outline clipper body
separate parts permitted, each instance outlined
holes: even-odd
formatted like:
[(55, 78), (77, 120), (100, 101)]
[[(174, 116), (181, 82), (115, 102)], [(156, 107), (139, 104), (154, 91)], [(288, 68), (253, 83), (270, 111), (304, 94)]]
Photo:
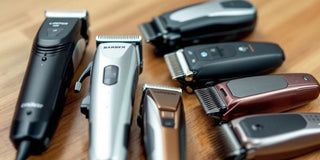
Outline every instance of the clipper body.
[(285, 59), (285, 56), (283, 51), (279, 45), (273, 43), (261, 42), (231, 42), (225, 43), (199, 45), (186, 47), (173, 53), (167, 54), (164, 57), (172, 77), (172, 79), (178, 80), (186, 90), (188, 93), (192, 93), (195, 89), (210, 86), (223, 81), (246, 76), (251, 75), (256, 75), (266, 73), (272, 71), (281, 65)]
[(195, 92), (207, 115), (213, 117), (219, 121), (223, 120), (228, 121), (234, 118), (255, 113), (271, 113), (282, 112), (305, 104), (319, 97), (320, 87), (318, 82), (311, 74), (301, 73), (299, 74), (287, 74), (271, 75), (251, 77), (244, 78), (223, 82), (211, 87), (196, 90)]
[(266, 114), (246, 116), (232, 120), (229, 124), (224, 124), (217, 129), (215, 146), (219, 156), (222, 159), (252, 159), (263, 160), (276, 159), (274, 160), (283, 159), (289, 159), (312, 151), (320, 148), (320, 142), (315, 140), (320, 136), (320, 113), (283, 113), (281, 114)]
[(89, 36), (88, 13), (85, 11), (72, 11), (68, 12), (52, 11), (46, 11), (46, 19), (43, 23), (36, 36), (34, 41), (28, 66), (21, 89), (11, 127), (10, 138), (18, 150), (17, 159), (24, 159), (31, 154), (39, 154), (47, 149), (47, 148), (56, 128), (65, 103), (66, 95), (74, 73), (78, 66), (83, 56)]
[(141, 128), (141, 131), (148, 160), (176, 160), (185, 159), (185, 121), (184, 114), (183, 105), (181, 97), (182, 92), (180, 88), (172, 88), (160, 86), (145, 84), (143, 90), (143, 91), (140, 109), (140, 114), (138, 117), (138, 123)]
[[(128, 144), (134, 98), (139, 75), (142, 71), (142, 61), (141, 38), (140, 36), (126, 36), (110, 37), (97, 36), (96, 40), (97, 44), (97, 50), (93, 62), (89, 64), (87, 69), (84, 71), (79, 80), (80, 82), (91, 72), (90, 90), (88, 96), (82, 101), (81, 108), (82, 112), (89, 118), (90, 126), (90, 135), (89, 158), (93, 160), (98, 159), (126, 159)], [(79, 91), (81, 86), (78, 81), (75, 91)]]
[(252, 32), (256, 24), (257, 14), (256, 8), (250, 2), (246, 1), (222, 0), (216, 0), (184, 7), (170, 12), (168, 12), (156, 17), (150, 22), (140, 25), (140, 29), (147, 42), (150, 42), (156, 46), (156, 54), (162, 55), (171, 51), (176, 50), (182, 47), (198, 44), (220, 42), (237, 40), (246, 36)]

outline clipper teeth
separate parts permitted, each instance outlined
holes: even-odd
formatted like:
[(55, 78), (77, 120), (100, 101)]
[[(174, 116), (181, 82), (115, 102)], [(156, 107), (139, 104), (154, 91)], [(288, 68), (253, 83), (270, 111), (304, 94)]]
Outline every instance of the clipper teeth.
[(142, 39), (141, 36), (135, 35), (137, 36), (98, 36), (96, 37), (96, 41), (109, 42), (131, 42), (129, 43), (136, 42), (140, 42), (140, 44)]
[(173, 79), (179, 78), (185, 76), (185, 77), (195, 74), (191, 71), (190, 70), (188, 64), (183, 54), (183, 49), (179, 49), (181, 50), (178, 50), (174, 53), (172, 53), (164, 55), (164, 57), (170, 72)]
[(182, 93), (182, 89), (180, 88), (172, 87), (164, 86), (149, 84), (144, 84), (143, 89), (144, 90), (151, 88), (156, 89), (168, 90)]
[(166, 62), (170, 72), (173, 79), (175, 79), (184, 75), (184, 73), (181, 66), (180, 65), (178, 59), (176, 55), (176, 53), (172, 53), (164, 55), (164, 58)]
[(247, 150), (243, 149), (233, 131), (231, 126), (228, 124), (224, 124), (221, 126), (217, 127), (217, 128), (214, 135), (215, 135), (215, 141), (214, 145), (216, 153), (215, 154), (221, 159), (244, 159), (246, 155), (246, 151)]
[(78, 11), (53, 11), (47, 10), (45, 11), (45, 15), (46, 17), (57, 18), (80, 18), (87, 19), (88, 15), (88, 12), (86, 10)]
[(210, 87), (206, 88), (200, 89), (195, 90), (195, 93), (201, 104), (207, 115), (208, 115), (215, 118), (221, 119), (223, 114), (227, 108), (223, 100), (222, 100), (215, 87)]

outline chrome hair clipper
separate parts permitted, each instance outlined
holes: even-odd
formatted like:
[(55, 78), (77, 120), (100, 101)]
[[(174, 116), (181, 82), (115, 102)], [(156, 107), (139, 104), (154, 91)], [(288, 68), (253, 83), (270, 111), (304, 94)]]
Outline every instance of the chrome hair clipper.
[(89, 32), (88, 15), (87, 11), (45, 11), (46, 18), (35, 37), (27, 69), (21, 89), (11, 127), (10, 139), (14, 144), (18, 151), (16, 159), (19, 160), (25, 159), (30, 155), (39, 154), (46, 150), (57, 126), (61, 114), (63, 110), (67, 92), (75, 71), (81, 61), (87, 45), (89, 36)]
[(251, 75), (256, 75), (266, 73), (272, 71), (281, 65), (285, 59), (284, 53), (281, 47), (277, 44), (265, 42), (230, 42), (226, 43), (220, 43), (190, 46), (164, 56), (167, 65), (171, 74), (172, 78), (177, 80), (181, 83), (183, 87), (188, 93), (192, 93), (195, 89), (210, 86), (223, 81), (246, 76)]
[(183, 91), (179, 88), (175, 88), (145, 84), (143, 88), (142, 98), (140, 108), (140, 114), (137, 119), (138, 125), (140, 126), (146, 152), (147, 159), (152, 160), (174, 160), (185, 159), (185, 122), (183, 105), (181, 95)]
[(288, 74), (268, 75), (242, 78), (223, 82), (211, 87), (198, 89), (195, 92), (201, 104), (207, 115), (214, 118), (218, 121), (228, 121), (235, 118), (251, 114), (264, 113), (276, 113), (286, 111), (305, 104), (317, 98), (320, 92), (320, 86), (317, 80), (312, 75), (305, 73), (292, 73)]
[(288, 159), (308, 153), (315, 150), (320, 149), (320, 141), (318, 140), (320, 135), (320, 113), (283, 113), (281, 114), (266, 114), (254, 115), (238, 118), (233, 120), (228, 124), (224, 124), (216, 129), (214, 147), (217, 152), (216, 154), (220, 159), (237, 160), (247, 159), (268, 160)]
[(153, 18), (152, 22), (145, 23), (139, 26), (140, 29), (146, 41), (150, 42), (156, 46), (156, 52), (159, 56), (185, 46), (188, 46), (197, 44), (212, 43), (237, 40), (246, 36), (252, 32), (256, 24), (257, 15), (257, 11), (254, 5), (248, 1), (240, 0), (216, 0), (184, 7), (161, 15)]
[(90, 135), (89, 158), (93, 160), (100, 159), (126, 159), (132, 114), (132, 110), (136, 87), (138, 80), (138, 76), (142, 71), (142, 51), (141, 36), (96, 36), (97, 50), (93, 62), (89, 64), (80, 77), (75, 87), (76, 92), (80, 91), (82, 82), (84, 78), (91, 74), (90, 90), (88, 96), (82, 101), (81, 110), (89, 119), (90, 125)]

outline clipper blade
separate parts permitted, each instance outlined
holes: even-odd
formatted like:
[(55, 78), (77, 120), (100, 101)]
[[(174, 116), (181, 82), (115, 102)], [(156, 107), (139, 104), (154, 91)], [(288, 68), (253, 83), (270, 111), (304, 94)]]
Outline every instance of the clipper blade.
[(228, 124), (224, 124), (221, 126), (217, 127), (214, 138), (215, 138), (215, 141), (214, 145), (216, 154), (219, 158), (219, 159), (226, 160), (237, 160), (244, 159), (246, 155), (246, 150), (240, 145), (239, 141), (235, 135), (233, 131), (231, 126)]
[(78, 11), (54, 11), (46, 10), (45, 12), (45, 16), (49, 18), (49, 17), (52, 18), (78, 18), (87, 19), (88, 17), (88, 12), (86, 10)]
[(140, 24), (139, 28), (143, 35), (146, 41), (146, 42), (150, 42), (152, 40), (157, 38), (158, 37), (154, 31), (151, 24), (147, 23), (145, 23), (141, 25)]
[(152, 41), (154, 42), (162, 36), (168, 32), (166, 29), (165, 25), (159, 17), (154, 17), (152, 22), (146, 23), (143, 24), (139, 26), (139, 28), (146, 40), (146, 42), (150, 42)]
[[(141, 36), (135, 35), (137, 36), (96, 36), (96, 42), (97, 46), (101, 43), (133, 43), (140, 46), (143, 44), (141, 44), (142, 39)], [(140, 52), (142, 51), (141, 49)]]
[(143, 60), (142, 55), (143, 57), (142, 50), (142, 37), (138, 35), (134, 35), (136, 36), (96, 36), (96, 46), (99, 46), (100, 43), (129, 43), (134, 44), (137, 49), (138, 54), (140, 62), (139, 63), (140, 71), (139, 69), (139, 74), (143, 73), (142, 72), (143, 66)]
[(171, 74), (173, 80), (174, 79), (179, 78), (185, 76), (185, 77), (189, 76), (193, 74), (192, 70), (191, 72), (190, 70), (183, 54), (183, 50), (181, 49), (177, 51), (176, 52), (164, 55), (164, 58), (167, 65)]
[(227, 109), (227, 107), (224, 101), (223, 101), (215, 87), (207, 87), (209, 88), (204, 88), (195, 90), (195, 93), (203, 108), (208, 116), (212, 117), (218, 120), (221, 120), (223, 113), (225, 113)]
[(154, 89), (159, 89), (172, 91), (179, 92), (181, 95), (182, 93), (182, 89), (180, 88), (172, 87), (164, 86), (149, 84), (144, 84), (143, 88), (143, 92), (144, 91), (151, 88)]

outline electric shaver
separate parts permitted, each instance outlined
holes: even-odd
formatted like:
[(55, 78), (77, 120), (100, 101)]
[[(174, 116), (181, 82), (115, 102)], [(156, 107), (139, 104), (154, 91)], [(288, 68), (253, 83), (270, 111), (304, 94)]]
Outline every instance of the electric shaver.
[(288, 159), (308, 153), (315, 150), (320, 149), (320, 141), (318, 140), (320, 135), (320, 113), (281, 113), (279, 114), (264, 114), (241, 117), (233, 120), (228, 124), (224, 124), (221, 126), (217, 127), (215, 134), (215, 140), (214, 145), (217, 152), (216, 154), (220, 159), (235, 160), (249, 159), (262, 160), (271, 160)]
[(175, 88), (145, 84), (143, 88), (142, 98), (140, 108), (140, 114), (137, 119), (138, 124), (141, 129), (141, 137), (143, 137), (144, 144), (146, 152), (147, 159), (152, 160), (179, 160), (185, 159), (185, 122), (183, 105), (181, 96), (183, 91), (179, 88)]
[(141, 25), (139, 27), (146, 41), (150, 42), (156, 46), (156, 52), (159, 56), (183, 47), (197, 44), (212, 43), (228, 41), (235, 41), (248, 35), (253, 31), (256, 24), (257, 14), (257, 10), (253, 4), (244, 0), (216, 0), (203, 3), (195, 4), (164, 13), (162, 15), (154, 17), (151, 22), (148, 22)]
[(95, 160), (110, 159), (126, 159), (128, 144), (132, 114), (132, 110), (138, 78), (139, 75), (142, 71), (142, 51), (141, 36), (97, 36), (96, 38), (97, 48), (93, 62), (91, 62), (82, 74), (76, 84), (75, 89), (76, 92), (80, 91), (82, 81), (89, 75), (91, 75), (90, 88), (88, 96), (82, 101), (81, 110), (89, 119), (90, 131), (89, 159)]
[(85, 51), (89, 36), (88, 14), (87, 11), (45, 11), (46, 18), (36, 36), (33, 44), (30, 58), (18, 99), (14, 116), (12, 121), (10, 137), (18, 151), (16, 159), (25, 159), (30, 155), (39, 154), (46, 150), (57, 126), (59, 118), (63, 110), (69, 85)]
[(320, 92), (320, 87), (318, 82), (312, 75), (305, 73), (298, 73), (294, 74), (288, 74), (270, 75), (250, 77), (242, 78), (223, 82), (211, 87), (194, 90), (201, 104), (207, 115), (214, 118), (218, 121), (228, 121), (237, 117), (251, 114), (262, 113), (274, 113), (286, 111), (305, 104), (317, 98)]
[(223, 81), (253, 75), (258, 75), (270, 72), (281, 66), (285, 58), (284, 52), (280, 46), (274, 43), (264, 42), (228, 42), (226, 43), (222, 43), (198, 45), (191, 46), (180, 49), (175, 52), (164, 55), (165, 60), (171, 74), (172, 78), (178, 81), (188, 93), (193, 93), (194, 90), (198, 88), (202, 88), (216, 84)]

